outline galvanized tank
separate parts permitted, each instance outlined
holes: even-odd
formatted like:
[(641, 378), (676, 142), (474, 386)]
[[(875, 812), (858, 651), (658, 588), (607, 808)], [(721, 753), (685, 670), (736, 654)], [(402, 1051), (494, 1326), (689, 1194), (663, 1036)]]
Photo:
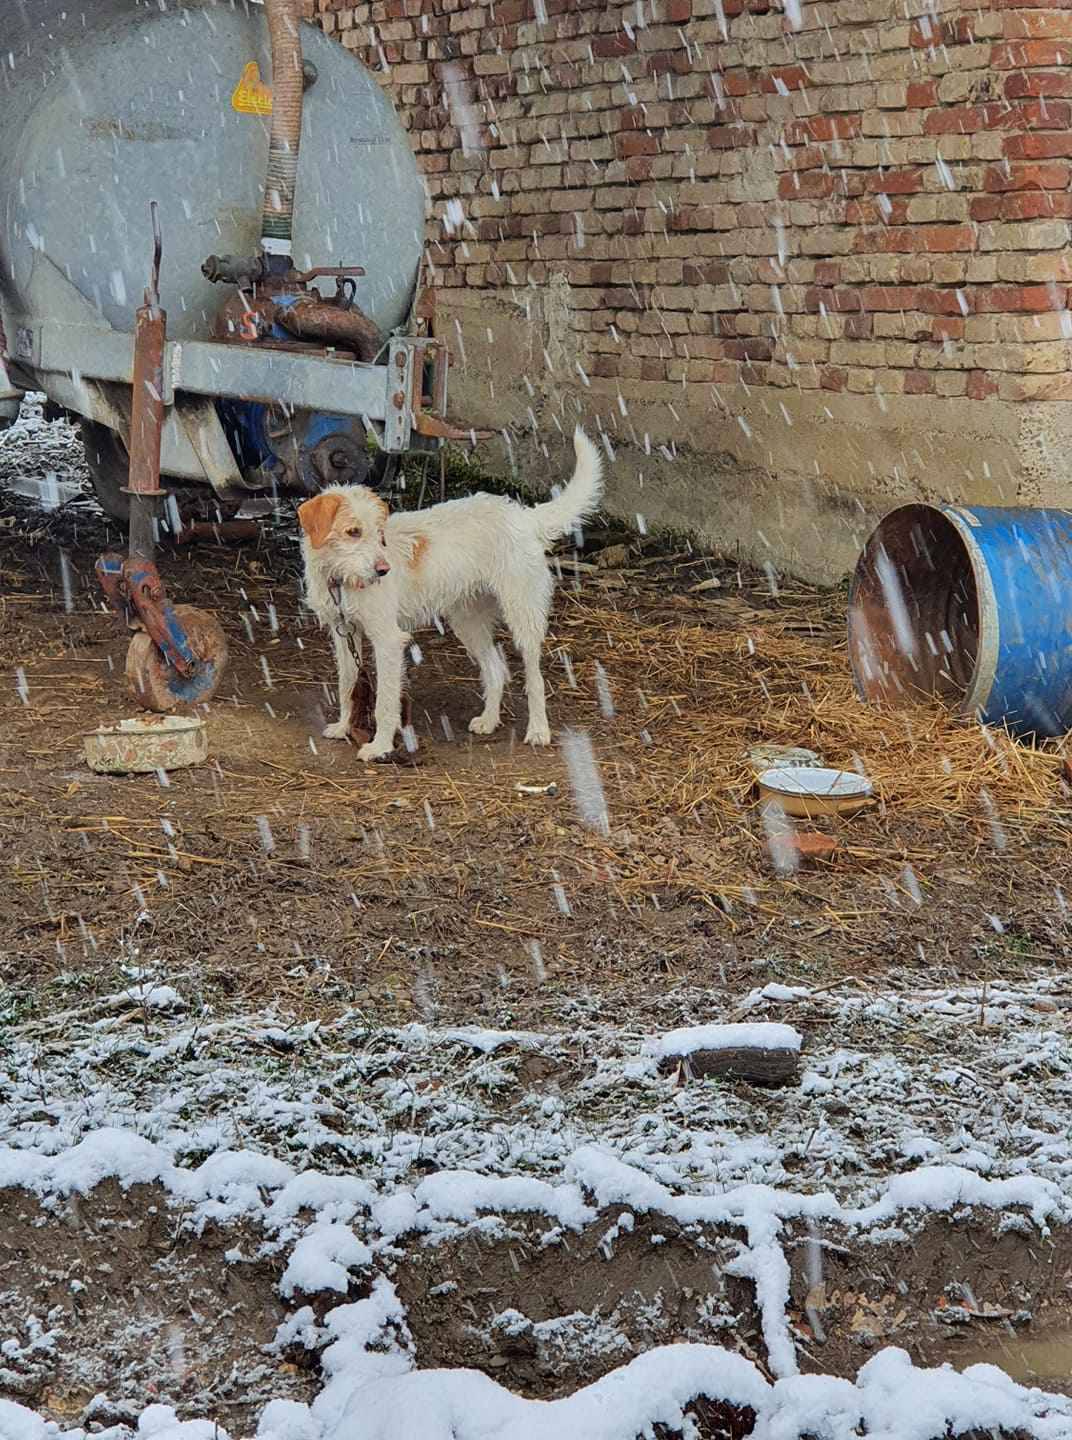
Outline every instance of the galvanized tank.
[[(55, 320), (69, 324), (82, 306), (71, 285), (113, 329), (129, 333), (146, 282), (150, 255), (149, 200), (159, 200), (166, 246), (161, 295), (174, 339), (205, 339), (223, 295), (200, 274), (209, 253), (252, 254), (258, 245), (270, 119), (234, 108), (233, 95), (252, 63), (267, 84), (272, 70), (263, 10), (245, 0), (4, 0), (3, 62), (0, 66), (0, 306), (10, 343), (19, 324)], [(374, 77), (350, 54), (311, 25), (302, 25), (303, 49), (319, 76), (306, 95), (294, 236), (296, 266), (363, 264), (367, 273), (357, 284), (356, 303), (386, 331), (405, 319), (421, 255), (425, 203), (423, 187), (403, 127)]]

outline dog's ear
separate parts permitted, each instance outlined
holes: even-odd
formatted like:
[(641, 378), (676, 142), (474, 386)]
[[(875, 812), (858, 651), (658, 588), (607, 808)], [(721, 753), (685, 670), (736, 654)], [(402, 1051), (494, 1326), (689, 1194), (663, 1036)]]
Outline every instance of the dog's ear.
[(298, 507), (298, 519), (313, 548), (319, 548), (326, 542), (342, 502), (342, 496), (328, 493), (315, 496)]

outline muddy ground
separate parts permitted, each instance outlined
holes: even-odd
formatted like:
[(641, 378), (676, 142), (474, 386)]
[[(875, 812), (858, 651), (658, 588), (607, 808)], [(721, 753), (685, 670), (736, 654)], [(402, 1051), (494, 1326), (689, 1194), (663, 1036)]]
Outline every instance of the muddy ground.
[[(62, 1423), (132, 1423), (145, 1403), (173, 1404), (182, 1414), (213, 1416), (235, 1434), (250, 1433), (267, 1398), (311, 1399), (319, 1387), (319, 1355), (327, 1334), (312, 1322), (307, 1343), (273, 1344), (287, 1310), (276, 1290), (283, 1263), (255, 1256), (264, 1237), (255, 1226), (209, 1226), (197, 1233), (157, 1186), (139, 1186), (124, 1194), (109, 1182), (90, 1194), (43, 1209), (23, 1192), (0, 1190), (0, 1331), (8, 1342), (0, 1367), (0, 1397), (17, 1400)], [(750, 1285), (722, 1272), (736, 1248), (734, 1234), (647, 1216), (625, 1229), (620, 1208), (608, 1210), (580, 1234), (548, 1238), (548, 1224), (525, 1218), (440, 1245), (404, 1244), (384, 1266), (405, 1305), (415, 1359), (422, 1368), (476, 1368), (520, 1394), (547, 1400), (569, 1394), (655, 1346), (680, 1341), (729, 1346), (766, 1370), (761, 1326)], [(920, 1221), (900, 1244), (877, 1244), (843, 1232), (789, 1234), (786, 1242), (792, 1270), (790, 1316), (803, 1372), (853, 1377), (871, 1353), (886, 1345), (901, 1346), (919, 1365), (997, 1363), (1018, 1379), (1060, 1394), (1072, 1394), (1072, 1250), (1063, 1231), (1029, 1244), (985, 1219), (967, 1215), (961, 1222)], [(329, 1294), (297, 1297), (318, 1319), (344, 1297)], [(371, 1292), (367, 1275), (351, 1286), (351, 1301)]]
[[(639, 544), (616, 566), (597, 563), (615, 535), (593, 529), (578, 573), (567, 555), (546, 653), (552, 724), (589, 730), (606, 787), (610, 834), (593, 837), (580, 823), (559, 752), (523, 748), (524, 700), (515, 678), (503, 732), (485, 741), (465, 730), (480, 701), (469, 662), (452, 639), (424, 632), (413, 676), (418, 766), (363, 767), (350, 746), (318, 738), (334, 712), (329, 645), (301, 611), (293, 515), (284, 509), (256, 545), (164, 552), (160, 566), (175, 598), (216, 611), (229, 637), (231, 672), (209, 714), (211, 765), (169, 777), (97, 777), (83, 763), (82, 736), (133, 711), (121, 678), (127, 641), (95, 590), (94, 559), (118, 538), (87, 497), (48, 510), (0, 489), (0, 880), (6, 900), (0, 940), (0, 977), (21, 1014), (112, 982), (117, 959), (136, 951), (144, 963), (193, 981), (216, 1003), (277, 995), (300, 1010), (358, 1004), (389, 1020), (431, 1008), (437, 1017), (535, 1025), (565, 1004), (641, 1006), (681, 985), (926, 974), (935, 979), (1013, 974), (1020, 964), (1067, 960), (1070, 935), (1061, 887), (1072, 817), (1056, 765), (1044, 775), (1043, 817), (1000, 816), (970, 775), (940, 805), (903, 800), (830, 827), (843, 847), (837, 858), (784, 877), (774, 872), (742, 752), (757, 740), (809, 742), (841, 763), (883, 764), (872, 716), (849, 700), (842, 595), (771, 582), (710, 558)], [(770, 644), (770, 666), (750, 680), (750, 651)], [(600, 707), (599, 665), (615, 699), (612, 718)], [(816, 687), (837, 684), (837, 713)], [(519, 793), (554, 782), (557, 795)], [(723, 588), (695, 593), (711, 577)]]
[(146, 1403), (169, 1403), (192, 1415), (215, 1415), (236, 1433), (251, 1426), (259, 1410), (271, 1398), (309, 1399), (313, 1388), (309, 1372), (268, 1349), (289, 1310), (275, 1289), (283, 1264), (241, 1254), (258, 1246), (262, 1237), (234, 1228), (209, 1227), (193, 1235), (182, 1214), (157, 1187), (140, 1186), (126, 1192), (107, 1181), (86, 1197), (73, 1197), (47, 1211), (26, 1191), (0, 1190), (0, 1331), (6, 1344), (0, 1358), (0, 1397), (16, 1401), (62, 1423), (134, 1423)]
[[(978, 781), (988, 746), (941, 718), (876, 720), (850, 700), (841, 592), (811, 591), (684, 548), (594, 526), (581, 554), (565, 553), (546, 661), (552, 724), (590, 733), (608, 799), (606, 831), (582, 825), (562, 753), (523, 748), (524, 700), (515, 678), (502, 733), (485, 741), (466, 732), (480, 701), (470, 663), (450, 637), (422, 633), (412, 677), (419, 750), (412, 765), (363, 767), (352, 747), (319, 738), (334, 713), (329, 645), (302, 611), (293, 511), (267, 517), (261, 541), (238, 548), (164, 550), (160, 566), (174, 598), (215, 611), (230, 641), (230, 675), (208, 714), (210, 764), (166, 777), (99, 777), (84, 764), (85, 732), (133, 712), (122, 681), (126, 638), (95, 590), (95, 557), (120, 539), (84, 493), (47, 494), (48, 507), (1, 484), (32, 468), (33, 443), (0, 444), (0, 1030), (86, 1010), (142, 972), (178, 987), (191, 1010), (225, 1014), (273, 1005), (285, 1024), (355, 1011), (371, 1029), (412, 1020), (560, 1030), (601, 1015), (630, 1031), (725, 1016), (721, 1001), (772, 981), (852, 988), (1003, 980), (1065, 967), (1072, 943), (1065, 894), (1072, 817), (1056, 751), (1023, 761), (999, 754), (995, 780)], [(245, 1433), (267, 1395), (308, 1399), (317, 1391), (316, 1354), (265, 1350), (284, 1315), (277, 1260), (242, 1256), (256, 1236), (223, 1229), (192, 1237), (160, 1194), (106, 1188), (46, 1211), (21, 1191), (0, 1196), (0, 1394), (66, 1423), (123, 1421), (157, 1398)], [(404, 1246), (392, 1267), (421, 1366), (475, 1366), (528, 1396), (563, 1395), (653, 1345), (686, 1338), (728, 1345), (766, 1365), (751, 1288), (721, 1273), (730, 1237), (649, 1219), (607, 1241), (611, 1212), (584, 1233), (547, 1247), (534, 1223), (441, 1246)], [(1067, 1234), (997, 1233), (995, 1220), (929, 1221), (898, 1244), (824, 1233), (818, 1290), (804, 1233), (792, 1237), (792, 1315), (803, 1369), (852, 1376), (874, 1348), (902, 1344), (920, 1364), (988, 1360), (1067, 1392), (1072, 1268)], [(749, 743), (811, 743), (835, 762), (886, 773), (877, 807), (850, 820), (817, 823), (837, 844), (834, 858), (782, 874), (775, 868), (749, 779)], [(912, 788), (915, 761), (938, 772), (932, 737), (957, 749), (947, 789)], [(536, 1054), (522, 1060), (526, 1087), (568, 1088), (577, 1077)], [(78, 480), (77, 446), (62, 425), (44, 437)]]

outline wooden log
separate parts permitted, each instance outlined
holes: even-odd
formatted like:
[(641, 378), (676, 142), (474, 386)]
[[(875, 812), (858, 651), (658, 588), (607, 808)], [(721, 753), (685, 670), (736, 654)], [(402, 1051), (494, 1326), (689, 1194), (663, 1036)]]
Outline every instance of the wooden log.
[(720, 1078), (744, 1080), (757, 1085), (774, 1086), (796, 1083), (799, 1077), (800, 1052), (796, 1049), (750, 1046), (697, 1050), (681, 1056), (664, 1056), (658, 1066), (663, 1073), (670, 1073), (680, 1065), (687, 1078)]

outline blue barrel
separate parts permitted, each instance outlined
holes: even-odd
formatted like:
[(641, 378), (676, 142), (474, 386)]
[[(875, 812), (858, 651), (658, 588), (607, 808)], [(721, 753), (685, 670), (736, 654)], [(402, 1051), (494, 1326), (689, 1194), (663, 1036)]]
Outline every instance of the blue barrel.
[(1054, 509), (915, 505), (898, 508), (882, 519), (860, 557), (850, 589), (848, 620), (849, 656), (858, 693), (868, 701), (898, 706), (935, 696), (963, 714), (1021, 736), (1056, 737), (1072, 731), (1072, 512)]

